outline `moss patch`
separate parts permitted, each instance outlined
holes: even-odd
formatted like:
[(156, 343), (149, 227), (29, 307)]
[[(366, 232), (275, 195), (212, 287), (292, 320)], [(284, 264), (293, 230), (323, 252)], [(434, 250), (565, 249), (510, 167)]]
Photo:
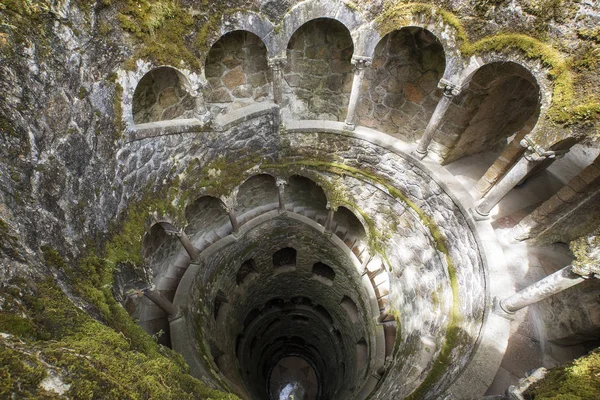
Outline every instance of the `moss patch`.
[[(75, 306), (50, 279), (29, 286), (24, 292), (32, 291), (22, 297), (30, 317), (28, 335), (12, 331), (19, 339), (11, 337), (0, 339), (0, 397), (5, 398), (5, 393), (22, 398), (58, 398), (39, 387), (49, 368), (60, 374), (63, 381), (71, 386), (65, 395), (69, 398), (138, 399), (158, 398), (173, 399), (235, 399), (235, 396), (212, 390), (188, 374), (188, 368), (180, 355), (159, 346), (145, 333), (146, 346), (139, 346), (139, 339), (131, 335), (131, 331), (114, 329), (94, 320)], [(32, 333), (37, 340), (31, 341)]]
[(587, 355), (565, 365), (551, 369), (545, 377), (530, 388), (527, 393), (529, 399), (538, 400), (575, 400), (600, 399), (600, 349), (596, 349)]

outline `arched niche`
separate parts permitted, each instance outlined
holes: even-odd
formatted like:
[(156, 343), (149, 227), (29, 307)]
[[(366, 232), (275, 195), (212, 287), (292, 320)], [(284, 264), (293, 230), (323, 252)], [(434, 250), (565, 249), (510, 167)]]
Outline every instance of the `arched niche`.
[(341, 239), (352, 251), (362, 262), (367, 257), (368, 237), (366, 231), (362, 223), (350, 209), (341, 206), (334, 212), (334, 222), (331, 229), (333, 233)]
[(139, 124), (183, 118), (192, 118), (195, 104), (195, 99), (188, 92), (187, 88), (189, 84), (186, 77), (181, 72), (171, 67), (163, 66), (154, 69), (145, 74), (138, 83), (133, 94), (132, 106), (133, 120), (135, 124)]
[(242, 263), (242, 264), (239, 268), (236, 274), (236, 285), (243, 285), (246, 281), (251, 279), (254, 276), (258, 275), (255, 262), (253, 259), (249, 259)]
[(278, 190), (276, 184), (275, 178), (270, 175), (264, 174), (259, 174), (248, 178), (239, 188), (236, 198), (236, 211), (241, 224), (247, 220), (244, 215), (260, 208), (264, 212), (278, 208)]
[(350, 32), (343, 24), (335, 20), (327, 18), (318, 18), (303, 24), (292, 36), (288, 44), (287, 53), (288, 62), (284, 72), (285, 111), (295, 118), (302, 119), (321, 119), (341, 121), (345, 120), (353, 76), (351, 61), (354, 48)]
[(293, 267), (296, 265), (296, 261), (297, 251), (293, 248), (287, 247), (279, 250), (273, 254), (273, 266), (276, 268), (289, 267)]
[(315, 277), (325, 283), (332, 284), (335, 278), (336, 274), (334, 270), (328, 265), (320, 262), (318, 262), (313, 265), (312, 270), (313, 277)]
[(444, 163), (447, 164), (466, 156), (487, 152), (499, 153), (511, 140), (520, 140), (535, 127), (540, 111), (540, 89), (535, 78), (525, 67), (513, 62), (493, 62), (483, 66), (474, 72), (466, 88), (459, 96), (455, 96), (434, 139), (437, 150)]
[(327, 198), (323, 189), (310, 179), (299, 175), (294, 175), (289, 178), (284, 195), (286, 205), (292, 204), (293, 208), (302, 207), (324, 212), (326, 210), (327, 202)]
[(185, 216), (188, 223), (185, 229), (185, 233), (195, 242), (202, 238), (208, 239), (214, 236), (213, 232), (224, 229), (230, 233), (232, 228), (228, 213), (226, 211), (220, 199), (210, 196), (204, 196), (199, 198), (191, 204), (186, 207), (185, 212)]
[(250, 32), (238, 30), (225, 34), (212, 46), (208, 53), (205, 64), (205, 76), (209, 84), (205, 94), (207, 105), (213, 115), (246, 106), (269, 99), (272, 93), (271, 74), (267, 61), (267, 49), (259, 37)]
[(172, 258), (183, 248), (180, 243), (178, 237), (169, 233), (177, 231), (174, 227), (167, 223), (155, 223), (145, 235), (143, 241), (143, 252), (144, 258), (147, 264), (152, 269), (154, 276), (158, 275), (167, 270)]
[(365, 71), (365, 81), (357, 107), (356, 114), (360, 125), (370, 127), (411, 142), (416, 140), (421, 135), (433, 112), (441, 95), (441, 91), (437, 86), (444, 73), (446, 65), (444, 49), (439, 40), (428, 30), (417, 27), (407, 27), (388, 33), (376, 46), (372, 66)]

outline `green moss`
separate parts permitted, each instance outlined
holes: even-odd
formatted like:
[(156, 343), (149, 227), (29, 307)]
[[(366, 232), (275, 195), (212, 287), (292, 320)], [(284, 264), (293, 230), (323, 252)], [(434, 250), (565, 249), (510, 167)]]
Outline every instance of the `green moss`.
[(87, 95), (88, 93), (86, 88), (82, 86), (83, 87), (80, 87), (78, 95), (79, 99), (84, 99)]
[(11, 349), (5, 344), (3, 339), (0, 339), (0, 398), (8, 399), (13, 398), (17, 395), (21, 398), (39, 399), (58, 398), (58, 396), (52, 396), (41, 389), (39, 385), (46, 376), (46, 372), (41, 363), (34, 357), (28, 354)]
[[(29, 398), (46, 398), (48, 394), (38, 387), (48, 367), (59, 372), (64, 382), (71, 386), (65, 396), (72, 398), (135, 399), (162, 398), (169, 399), (235, 399), (235, 396), (208, 389), (204, 384), (190, 376), (188, 368), (180, 355), (159, 346), (137, 326), (139, 337), (130, 329), (119, 329), (118, 321), (135, 325), (119, 305), (110, 306), (112, 327), (101, 324), (74, 306), (70, 301), (51, 280), (36, 283), (35, 293), (24, 296), (27, 311), (32, 317), (31, 322), (37, 341), (32, 341), (20, 335), (19, 340), (0, 339), (0, 398), (6, 393)], [(94, 280), (99, 279), (97, 271), (92, 271), (95, 275)], [(140, 341), (144, 341), (145, 345), (140, 347)]]
[(554, 368), (548, 372), (546, 376), (541, 380), (533, 385), (527, 392), (528, 398), (535, 400), (573, 400), (596, 399), (600, 398), (600, 349), (596, 349), (587, 355), (565, 365)]
[(41, 247), (44, 259), (47, 265), (59, 270), (66, 270), (66, 264), (63, 259), (58, 252), (58, 251), (48, 246), (43, 246)]
[(405, 26), (408, 26), (412, 18), (418, 16), (423, 16), (427, 18), (438, 19), (438, 18), (446, 24), (452, 27), (455, 31), (455, 38), (459, 41), (467, 41), (466, 31), (459, 18), (450, 12), (431, 4), (421, 3), (388, 3), (383, 12), (376, 20), (377, 28), (382, 37), (391, 32)]
[(27, 318), (16, 315), (10, 313), (0, 312), (0, 332), (7, 333), (18, 336), (23, 337), (34, 337), (34, 329), (31, 321)]

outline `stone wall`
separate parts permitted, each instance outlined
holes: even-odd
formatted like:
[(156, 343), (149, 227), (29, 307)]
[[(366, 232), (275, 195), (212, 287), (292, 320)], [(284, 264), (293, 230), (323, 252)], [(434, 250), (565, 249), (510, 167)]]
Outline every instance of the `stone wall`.
[(299, 119), (323, 119), (343, 121), (346, 116), (353, 75), (350, 61), (353, 51), (353, 43), (347, 28), (335, 20), (322, 18), (311, 21), (300, 27), (294, 34), (290, 40), (287, 51), (288, 62), (284, 72), (284, 105), (286, 112)]
[(393, 32), (384, 37), (376, 48), (372, 66), (366, 70), (361, 94), (356, 112), (359, 124), (376, 129), (410, 142), (419, 139), (441, 95), (437, 85), (444, 72), (445, 65), (444, 50), (433, 34), (421, 28), (405, 28)]
[(272, 97), (272, 88), (271, 83), (272, 75), (267, 63), (267, 49), (259, 37), (249, 32), (239, 31), (234, 31), (223, 36), (212, 46), (207, 56), (205, 66), (205, 75), (209, 85), (205, 92), (205, 97), (209, 110), (213, 115), (253, 104), (257, 102), (265, 101)]
[(160, 67), (149, 72), (141, 79), (136, 88), (134, 93), (132, 106), (134, 123), (137, 124), (181, 118), (192, 118), (195, 100), (186, 90), (179, 74), (175, 69), (167, 67)]

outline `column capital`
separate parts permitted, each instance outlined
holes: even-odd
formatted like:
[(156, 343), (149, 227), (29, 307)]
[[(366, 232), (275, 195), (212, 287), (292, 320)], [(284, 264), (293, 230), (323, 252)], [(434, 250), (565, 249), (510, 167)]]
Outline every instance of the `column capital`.
[(225, 210), (227, 213), (231, 212), (235, 210), (235, 197), (236, 196), (233, 195), (229, 196), (221, 196), (222, 206)]
[(280, 70), (284, 68), (287, 64), (287, 57), (272, 57), (268, 59), (268, 65), (271, 69), (276, 70)]
[(463, 87), (456, 84), (444, 78), (442, 78), (438, 83), (438, 88), (439, 88), (444, 90), (443, 95), (447, 97), (451, 97), (456, 96), (460, 94), (463, 88)]
[(362, 56), (352, 56), (351, 63), (355, 68), (359, 70), (364, 69), (368, 67), (372, 64), (373, 59), (372, 57)]
[(543, 147), (536, 143), (534, 141), (528, 134), (520, 141), (520, 145), (526, 149), (524, 156), (528, 161), (541, 161), (547, 158), (554, 159), (562, 158), (569, 150), (559, 150), (555, 151), (549, 150), (545, 150)]
[(276, 186), (280, 188), (282, 188), (289, 184), (288, 183), (287, 179), (281, 178), (276, 178)]

